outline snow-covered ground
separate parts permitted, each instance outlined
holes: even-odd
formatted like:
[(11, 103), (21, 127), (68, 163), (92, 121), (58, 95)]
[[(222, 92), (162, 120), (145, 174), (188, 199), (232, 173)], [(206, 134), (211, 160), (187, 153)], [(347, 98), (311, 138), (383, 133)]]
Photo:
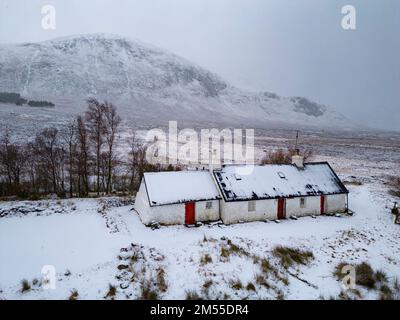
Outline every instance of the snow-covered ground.
[[(305, 218), (274, 223), (255, 222), (228, 226), (215, 224), (201, 226), (197, 228), (187, 228), (183, 226), (163, 227), (153, 230), (144, 226), (130, 203), (121, 203), (117, 200), (97, 199), (47, 200), (36, 202), (4, 202), (0, 204), (0, 256), (0, 299), (67, 299), (73, 290), (77, 290), (79, 299), (104, 299), (111, 285), (117, 286), (116, 299), (134, 299), (142, 297), (142, 289), (147, 285), (158, 292), (158, 297), (164, 299), (185, 299), (188, 292), (195, 292), (203, 298), (262, 299), (312, 299), (337, 297), (342, 290), (341, 284), (333, 275), (334, 267), (341, 262), (357, 263), (366, 261), (376, 270), (383, 270), (391, 281), (400, 276), (400, 251), (399, 240), (400, 226), (395, 225), (387, 207), (391, 204), (389, 196), (377, 195), (369, 185), (350, 186), (350, 208), (356, 212), (354, 216)], [(278, 244), (312, 251), (315, 257), (309, 264), (284, 269), (271, 251)], [(46, 265), (53, 265), (56, 270), (56, 289), (43, 290), (41, 268)], [(379, 297), (377, 290), (360, 289), (363, 299), (374, 299)], [(274, 271), (266, 275), (262, 270), (261, 262), (264, 257), (269, 261)], [(31, 290), (21, 293), (21, 282), (24, 278), (30, 282)], [(226, 255), (223, 251), (232, 247), (232, 243), (239, 248)], [(262, 285), (259, 275), (264, 275), (267, 283)], [(255, 290), (246, 286), (252, 282)]]

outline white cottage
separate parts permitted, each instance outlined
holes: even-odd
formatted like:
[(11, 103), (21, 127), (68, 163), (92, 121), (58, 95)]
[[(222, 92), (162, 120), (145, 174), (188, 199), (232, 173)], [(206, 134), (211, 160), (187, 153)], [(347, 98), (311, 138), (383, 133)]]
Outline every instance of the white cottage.
[(293, 164), (275, 165), (258, 165), (254, 166), (238, 165), (227, 165), (208, 171), (192, 171), (145, 173), (135, 203), (135, 209), (139, 214), (143, 223), (148, 224), (154, 221), (163, 224), (193, 224), (197, 222), (222, 220), (226, 224), (235, 223), (241, 221), (262, 221), (288, 218), (294, 216), (318, 215), (331, 213), (346, 212), (348, 208), (348, 191), (327, 162), (303, 163), (299, 156), (294, 156)]
[(147, 225), (153, 222), (167, 225), (176, 224), (184, 224), (191, 225), (197, 222), (215, 221), (220, 219), (220, 210), (219, 206), (221, 197), (212, 176), (208, 171), (177, 171), (175, 172), (163, 172), (145, 173), (135, 200), (135, 210), (138, 212), (143, 223)]

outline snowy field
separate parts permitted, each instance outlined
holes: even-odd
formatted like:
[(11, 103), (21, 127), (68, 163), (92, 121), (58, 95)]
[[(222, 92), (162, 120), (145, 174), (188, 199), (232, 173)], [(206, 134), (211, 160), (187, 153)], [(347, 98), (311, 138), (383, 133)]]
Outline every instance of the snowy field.
[[(400, 150), (398, 135), (349, 135), (343, 137), (321, 132), (303, 132), (300, 141), (302, 148), (311, 147), (319, 152), (312, 160), (329, 162), (350, 190), (349, 207), (356, 213), (352, 216), (335, 216), (307, 217), (275, 223), (260, 222), (231, 225), (213, 224), (192, 228), (181, 226), (165, 227), (155, 230), (143, 226), (133, 208), (132, 199), (93, 199), (45, 200), (34, 202), (0, 202), (0, 299), (68, 299), (74, 291), (78, 299), (136, 299), (141, 298), (180, 299), (201, 297), (207, 299), (327, 299), (333, 298), (380, 299), (382, 284), (377, 284), (374, 290), (357, 285), (357, 290), (343, 293), (341, 283), (333, 273), (339, 263), (359, 264), (367, 261), (375, 271), (379, 270), (386, 274), (386, 284), (394, 293), (395, 279), (400, 279), (400, 248), (399, 244), (400, 226), (394, 224), (390, 209), (396, 199), (388, 193), (387, 176), (399, 174)], [(264, 145), (270, 148), (284, 147), (293, 142), (293, 132), (265, 132), (257, 135), (258, 159), (265, 153)], [(312, 252), (314, 258), (304, 264), (294, 264), (286, 268), (274, 252), (274, 248), (279, 245)], [(56, 288), (48, 290), (42, 280), (42, 268), (48, 265), (54, 266), (56, 273)], [(27, 280), (26, 291), (22, 292), (22, 280)], [(110, 290), (110, 285), (117, 289)]]
[[(333, 275), (334, 267), (341, 262), (357, 263), (367, 261), (373, 268), (384, 271), (390, 280), (400, 276), (400, 247), (398, 243), (400, 227), (393, 224), (393, 219), (386, 206), (390, 205), (391, 198), (376, 197), (369, 186), (350, 186), (350, 208), (355, 211), (355, 216), (337, 217), (333, 216), (309, 217), (275, 223), (256, 222), (228, 226), (213, 224), (190, 229), (183, 226), (165, 227), (153, 230), (142, 225), (131, 204), (123, 203), (115, 199), (51, 200), (36, 202), (7, 202), (0, 205), (0, 245), (0, 299), (67, 299), (75, 289), (79, 299), (102, 299), (106, 297), (110, 284), (116, 287), (115, 299), (136, 299), (143, 296), (143, 287), (147, 285), (154, 290), (160, 299), (185, 299), (190, 292), (204, 298), (259, 299), (318, 299), (338, 298), (341, 291), (341, 284)], [(283, 245), (312, 251), (315, 258), (306, 265), (295, 265), (285, 269), (271, 252), (276, 245)], [(41, 281), (41, 268), (46, 265), (53, 265), (56, 270), (56, 289), (44, 290)], [(374, 299), (379, 298), (378, 291), (359, 288), (362, 299)], [(270, 262), (272, 272), (263, 271), (261, 261), (265, 258)], [(22, 294), (22, 279), (28, 280), (31, 288)], [(223, 248), (232, 248), (232, 244), (239, 249), (223, 255)], [(261, 279), (264, 274), (265, 284)]]

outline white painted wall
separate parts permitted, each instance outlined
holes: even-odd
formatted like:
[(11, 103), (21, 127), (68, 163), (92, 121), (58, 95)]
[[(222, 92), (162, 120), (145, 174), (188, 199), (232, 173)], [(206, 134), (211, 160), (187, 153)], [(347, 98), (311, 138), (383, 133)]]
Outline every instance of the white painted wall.
[(195, 203), (195, 217), (196, 221), (204, 222), (211, 221), (216, 221), (220, 219), (219, 209), (220, 207), (220, 201), (218, 200), (214, 200), (210, 201), (212, 204), (212, 208), (210, 209), (206, 209), (206, 203), (209, 201), (200, 201)]
[(268, 219), (276, 219), (277, 211), (277, 200), (256, 200), (256, 206), (255, 211), (248, 212), (248, 201), (244, 201), (228, 202), (221, 201), (221, 218), (224, 223), (227, 224), (237, 223), (239, 221), (258, 221)]
[(136, 198), (134, 208), (138, 213), (141, 220), (143, 224), (148, 225), (153, 221), (157, 222), (161, 224), (169, 225), (178, 224), (184, 224), (185, 212), (185, 204), (178, 204), (162, 206), (150, 207), (144, 182), (142, 181), (138, 192)]
[(148, 210), (149, 206), (147, 195), (145, 188), (145, 186), (143, 180), (142, 181), (138, 191), (136, 195), (134, 206), (134, 210), (138, 212), (143, 223), (144, 223), (143, 218), (142, 216), (146, 215)]
[[(148, 225), (153, 221), (155, 221), (164, 225), (185, 224), (185, 203), (177, 204), (157, 206), (150, 207), (145, 186), (146, 185), (142, 182), (136, 197), (134, 208), (138, 213), (143, 224)], [(200, 201), (195, 203), (195, 220), (203, 222), (219, 220), (219, 200), (212, 200), (212, 209), (206, 209), (206, 203), (209, 201)]]
[(326, 211), (328, 213), (334, 213), (343, 212), (346, 210), (347, 204), (347, 195), (345, 194), (338, 194), (336, 195), (331, 195), (327, 196)]
[(301, 208), (300, 204), (301, 198), (296, 198), (286, 199), (286, 217), (289, 218), (292, 216), (303, 217), (301, 216), (315, 215), (319, 215), (321, 210), (320, 209), (320, 196), (312, 196), (308, 197), (305, 197), (305, 207)]
[[(248, 201), (225, 202), (221, 200), (221, 218), (224, 223), (227, 224), (237, 223), (239, 221), (263, 221), (267, 219), (272, 220), (277, 219), (277, 213), (278, 199), (273, 199), (271, 200), (256, 200), (256, 210), (252, 212), (248, 212)], [(294, 198), (286, 199), (286, 218), (290, 218), (292, 216), (297, 216), (299, 217), (313, 215), (320, 215), (320, 196), (310, 196), (305, 198), (305, 206), (303, 209), (300, 205), (300, 198)], [(342, 194), (338, 195), (330, 195), (326, 197), (326, 213), (333, 213), (344, 212), (346, 209), (346, 194)]]

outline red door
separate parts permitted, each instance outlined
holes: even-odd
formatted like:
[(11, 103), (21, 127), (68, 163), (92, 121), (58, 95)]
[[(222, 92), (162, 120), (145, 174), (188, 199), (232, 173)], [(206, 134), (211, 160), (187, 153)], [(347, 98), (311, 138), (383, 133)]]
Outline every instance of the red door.
[(191, 225), (195, 224), (195, 203), (193, 202), (187, 202), (189, 203), (185, 203), (185, 224), (187, 225)]
[(320, 199), (320, 208), (321, 214), (325, 214), (326, 212), (326, 196), (322, 195)]
[(285, 199), (278, 199), (278, 210), (277, 215), (278, 219), (285, 219)]

